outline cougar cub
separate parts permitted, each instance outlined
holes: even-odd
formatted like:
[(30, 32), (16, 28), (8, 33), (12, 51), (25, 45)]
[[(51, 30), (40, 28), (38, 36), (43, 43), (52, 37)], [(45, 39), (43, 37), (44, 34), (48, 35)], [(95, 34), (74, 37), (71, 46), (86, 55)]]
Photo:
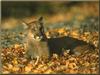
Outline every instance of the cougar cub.
[[(29, 24), (25, 24), (28, 25), (27, 44), (27, 48), (26, 46), (27, 50), (26, 55), (31, 58), (33, 59), (34, 58), (40, 57), (44, 58), (48, 58), (50, 56), (54, 53), (60, 54), (62, 53), (62, 49), (66, 50), (70, 49), (70, 52), (73, 53), (73, 52), (76, 53), (76, 51), (78, 51), (83, 52), (81, 51), (80, 50), (85, 50), (84, 47), (90, 48), (93, 49), (95, 48), (94, 45), (87, 43), (84, 41), (80, 40), (70, 37), (66, 36), (57, 38), (47, 38), (44, 32), (43, 21), (43, 17), (41, 17), (36, 21), (32, 22)], [(77, 50), (78, 48), (79, 50)], [(81, 46), (81, 49), (80, 48)]]

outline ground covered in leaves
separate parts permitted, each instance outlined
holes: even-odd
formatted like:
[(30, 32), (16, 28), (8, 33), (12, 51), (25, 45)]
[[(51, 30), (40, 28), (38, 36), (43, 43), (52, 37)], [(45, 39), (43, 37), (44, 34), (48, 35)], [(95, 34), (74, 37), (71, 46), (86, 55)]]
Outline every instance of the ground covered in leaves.
[[(99, 71), (99, 49), (97, 48), (94, 50), (93, 51), (89, 50), (84, 50), (84, 52), (80, 55), (73, 55), (75, 54), (70, 55), (69, 52), (71, 50), (68, 50), (64, 51), (62, 56), (56, 55), (58, 54), (52, 54), (54, 55), (50, 58), (52, 59), (44, 60), (40, 59), (38, 63), (35, 65), (33, 64), (37, 61), (35, 60), (26, 59), (24, 56), (25, 54), (25, 49), (23, 45), (19, 44), (16, 44), (11, 47), (5, 48), (2, 49), (2, 54), (1, 52), (2, 58), (2, 65), (3, 69), (2, 70), (3, 74), (15, 73), (18, 74), (18, 73), (23, 74), (23, 73), (26, 74), (32, 73), (33, 74), (59, 74), (57, 73), (66, 74), (86, 74), (84, 73), (93, 74), (97, 74)], [(80, 39), (80, 36), (84, 41), (88, 41), (89, 39), (87, 38), (92, 37), (88, 35), (90, 34), (89, 32), (85, 32), (83, 35), (79, 35), (75, 30), (71, 32), (65, 31), (63, 27), (62, 29), (55, 30), (52, 32), (59, 33), (61, 35), (67, 36), (68, 35), (72, 37)], [(95, 44), (93, 45), (97, 46), (95, 42), (99, 41), (98, 40), (98, 33), (93, 33), (91, 34), (93, 37), (91, 41)], [(48, 37), (49, 36), (50, 37), (50, 31), (46, 33)]]

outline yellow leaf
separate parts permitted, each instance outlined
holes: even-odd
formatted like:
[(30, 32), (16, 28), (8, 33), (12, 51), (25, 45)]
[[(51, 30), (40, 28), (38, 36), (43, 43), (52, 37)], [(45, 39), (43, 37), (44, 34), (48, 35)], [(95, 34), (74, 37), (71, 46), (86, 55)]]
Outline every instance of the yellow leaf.
[(75, 63), (71, 63), (67, 66), (71, 69), (77, 69), (78, 67)]
[(69, 61), (66, 61), (66, 67), (68, 67), (69, 63)]
[(29, 65), (25, 67), (25, 72), (27, 72), (27, 73), (31, 71), (32, 67), (32, 65)]
[(46, 70), (44, 74), (49, 74), (53, 72), (51, 69), (48, 69), (47, 72)]
[(18, 48), (21, 46), (19, 44), (14, 44), (16, 45), (13, 47)]
[(1, 73), (5, 74), (9, 74), (11, 72), (9, 71), (4, 71)]
[(11, 69), (13, 68), (13, 65), (9, 64), (8, 63), (8, 68)]
[(17, 58), (13, 58), (15, 59), (11, 62), (15, 65), (19, 64), (18, 63)]
[(84, 63), (85, 66), (88, 67), (90, 65), (89, 62)]
[(14, 72), (19, 70), (21, 68), (17, 67), (13, 67), (12, 69)]

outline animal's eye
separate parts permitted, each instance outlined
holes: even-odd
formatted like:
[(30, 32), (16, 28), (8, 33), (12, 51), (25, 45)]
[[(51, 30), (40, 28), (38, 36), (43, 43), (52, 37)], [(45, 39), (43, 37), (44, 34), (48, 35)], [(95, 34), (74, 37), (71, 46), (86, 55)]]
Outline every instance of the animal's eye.
[(37, 30), (37, 28), (34, 29)]
[(36, 31), (36, 29), (34, 28), (31, 30)]

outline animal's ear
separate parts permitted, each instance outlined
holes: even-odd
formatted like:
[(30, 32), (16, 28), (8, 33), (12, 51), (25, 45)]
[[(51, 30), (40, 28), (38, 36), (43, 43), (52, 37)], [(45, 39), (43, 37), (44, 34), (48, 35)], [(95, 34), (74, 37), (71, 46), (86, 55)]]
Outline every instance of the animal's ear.
[(25, 29), (29, 29), (30, 27), (30, 25), (24, 21), (22, 21), (22, 25), (23, 24)]
[(42, 22), (43, 21), (43, 17), (41, 17), (43, 16), (39, 17), (38, 21)]
[(40, 24), (39, 24), (40, 26), (40, 30), (43, 34), (44, 32), (44, 21), (42, 20), (44, 20), (42, 16), (38, 19), (38, 20)]

